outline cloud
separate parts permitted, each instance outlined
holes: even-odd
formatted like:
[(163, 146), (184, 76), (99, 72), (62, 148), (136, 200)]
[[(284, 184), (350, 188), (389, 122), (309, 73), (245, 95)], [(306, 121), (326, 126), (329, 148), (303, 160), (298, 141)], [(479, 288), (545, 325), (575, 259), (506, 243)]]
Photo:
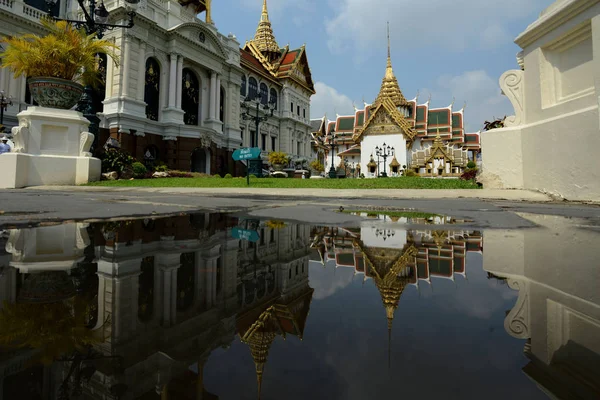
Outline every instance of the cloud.
[(310, 111), (312, 120), (320, 118), (326, 113), (329, 119), (335, 119), (336, 112), (341, 115), (350, 115), (354, 113), (353, 101), (347, 96), (339, 92), (334, 88), (322, 82), (315, 82), (315, 88), (316, 94), (311, 99), (311, 107)]
[(503, 24), (529, 17), (534, 12), (548, 4), (548, 0), (506, 0), (502, 1), (478, 0), (458, 0), (454, 1), (440, 0), (339, 0), (331, 3), (335, 16), (326, 21), (327, 43), (331, 51), (338, 54), (350, 49), (366, 50), (374, 44), (384, 44), (386, 22), (391, 20), (390, 33), (393, 43), (405, 50), (431, 45), (453, 51), (461, 51), (473, 45), (490, 47), (504, 42), (508, 34)]
[(460, 109), (465, 101), (467, 105), (465, 112), (465, 129), (469, 132), (477, 131), (483, 126), (483, 121), (515, 114), (510, 101), (501, 92), (497, 79), (491, 78), (486, 71), (482, 70), (465, 71), (459, 75), (441, 75), (436, 81), (436, 87), (421, 89), (420, 99), (426, 99), (431, 93), (433, 107), (447, 106), (449, 104), (440, 104), (439, 99), (451, 101), (454, 96), (455, 100), (454, 110)]

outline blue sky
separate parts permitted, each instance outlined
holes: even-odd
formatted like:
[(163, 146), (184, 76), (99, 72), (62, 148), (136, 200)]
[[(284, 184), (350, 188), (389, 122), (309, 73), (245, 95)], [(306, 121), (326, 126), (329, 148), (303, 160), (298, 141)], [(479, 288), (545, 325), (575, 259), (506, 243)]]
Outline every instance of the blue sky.
[[(352, 102), (361, 107), (363, 98), (370, 104), (378, 93), (384, 72), (386, 59), (386, 21), (390, 22), (392, 63), (401, 88), (406, 98), (413, 99), (419, 90), (419, 103), (425, 102), (431, 93), (431, 107), (446, 107), (455, 99), (454, 108), (459, 110), (466, 101), (465, 117), (468, 131), (479, 131), (483, 121), (513, 113), (509, 100), (500, 94), (498, 80), (503, 71), (518, 68), (515, 56), (520, 49), (513, 41), (553, 0), (287, 0), (267, 0), (270, 17), (276, 38), (281, 47), (289, 43), (292, 48), (306, 44), (308, 58), (317, 93), (311, 100), (311, 118), (321, 118), (326, 111), (328, 117), (353, 113)], [(261, 14), (262, 0), (214, 0), (213, 5), (213, 18), (218, 29), (224, 34), (233, 33), (242, 44), (253, 36)]]

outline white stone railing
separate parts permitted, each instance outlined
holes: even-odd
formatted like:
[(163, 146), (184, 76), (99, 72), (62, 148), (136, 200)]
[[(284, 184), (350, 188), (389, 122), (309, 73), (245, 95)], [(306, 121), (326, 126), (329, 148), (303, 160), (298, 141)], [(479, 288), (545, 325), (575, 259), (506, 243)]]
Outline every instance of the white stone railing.
[(43, 11), (38, 9), (23, 3), (23, 2), (16, 0), (0, 0), (0, 8), (9, 9), (14, 14), (39, 23), (41, 17), (45, 16), (47, 14)]

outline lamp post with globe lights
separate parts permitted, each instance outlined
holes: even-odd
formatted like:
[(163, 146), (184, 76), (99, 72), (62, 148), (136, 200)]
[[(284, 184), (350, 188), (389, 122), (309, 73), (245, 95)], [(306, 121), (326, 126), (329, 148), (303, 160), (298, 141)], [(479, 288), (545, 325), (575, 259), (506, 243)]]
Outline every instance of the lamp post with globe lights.
[[(128, 29), (134, 27), (134, 19), (137, 7), (140, 0), (125, 0), (128, 19), (127, 24), (108, 24), (109, 12), (106, 8), (102, 0), (99, 3), (95, 0), (88, 0), (88, 6), (86, 7), (83, 0), (76, 0), (84, 15), (84, 20), (75, 20), (58, 18), (53, 16), (53, 11), (59, 0), (46, 0), (47, 12), (48, 17), (56, 21), (64, 21), (68, 22), (78, 29), (83, 28), (88, 35), (95, 34), (99, 40), (104, 36), (104, 32), (118, 28)], [(77, 111), (81, 112), (90, 122), (88, 130), (94, 135), (94, 140), (89, 152), (94, 152), (97, 146), (98, 137), (99, 119), (96, 113), (93, 100), (94, 96), (94, 91), (92, 85), (85, 85), (83, 94), (77, 105)]]
[[(245, 110), (242, 114), (243, 120), (252, 120), (255, 124), (255, 133), (254, 137), (251, 137), (251, 147), (259, 147), (258, 140), (260, 122), (268, 121), (268, 118), (273, 117), (276, 104), (273, 100), (268, 102), (262, 101), (264, 96), (258, 93), (254, 96), (248, 95), (241, 104)], [(248, 165), (249, 171), (248, 176), (251, 174), (257, 177), (262, 177), (262, 162), (259, 154), (258, 160), (248, 160)], [(267, 112), (268, 110), (268, 114), (261, 116), (259, 112), (262, 104), (263, 104), (262, 108)], [(255, 111), (254, 115), (251, 114), (253, 107)]]
[(392, 147), (383, 143), (383, 144), (381, 148), (377, 146), (375, 148), (377, 157), (383, 157), (384, 169), (383, 173), (380, 173), (379, 177), (387, 177), (386, 166), (386, 160), (387, 158), (392, 156), (395, 152), (394, 147)]

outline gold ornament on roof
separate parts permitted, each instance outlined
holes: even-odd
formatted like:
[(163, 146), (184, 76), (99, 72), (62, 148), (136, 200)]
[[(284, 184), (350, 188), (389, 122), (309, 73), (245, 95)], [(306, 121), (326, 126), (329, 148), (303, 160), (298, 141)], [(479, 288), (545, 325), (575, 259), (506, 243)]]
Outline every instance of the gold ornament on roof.
[(261, 18), (254, 37), (253, 41), (258, 50), (262, 52), (273, 53), (279, 53), (279, 47), (276, 41), (271, 25), (269, 18), (267, 7), (267, 1), (263, 0), (263, 5), (262, 9)]
[(396, 107), (406, 106), (410, 105), (401, 91), (396, 77), (393, 71), (391, 60), (391, 58), (389, 28), (389, 23), (388, 21), (387, 35), (388, 49), (386, 70), (381, 86), (380, 91), (376, 99), (371, 108), (374, 108), (386, 99), (390, 99)]

